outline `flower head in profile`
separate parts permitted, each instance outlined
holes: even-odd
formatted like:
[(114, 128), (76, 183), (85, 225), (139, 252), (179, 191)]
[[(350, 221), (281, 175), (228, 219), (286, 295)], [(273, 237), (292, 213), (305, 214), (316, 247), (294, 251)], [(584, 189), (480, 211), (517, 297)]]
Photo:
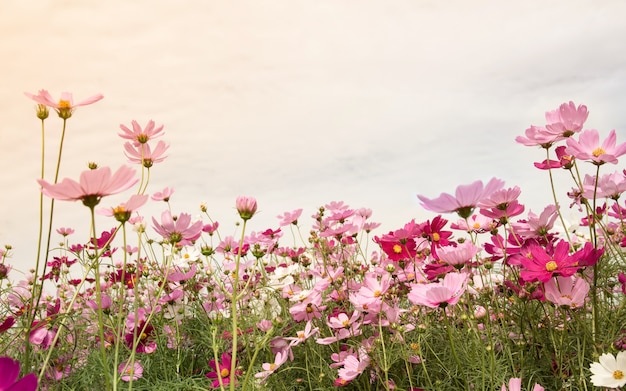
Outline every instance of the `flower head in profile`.
[(83, 204), (89, 207), (94, 207), (99, 203), (102, 197), (119, 193), (129, 188), (139, 181), (134, 176), (136, 171), (126, 166), (121, 166), (113, 175), (110, 168), (106, 167), (83, 171), (78, 182), (74, 180), (66, 178), (61, 182), (56, 184), (51, 184), (43, 179), (37, 179), (38, 183), (42, 186), (42, 193), (49, 197), (59, 200), (74, 201), (81, 200)]
[(20, 372), (20, 363), (8, 357), (0, 357), (0, 391), (36, 391), (38, 382), (36, 375), (31, 373), (18, 380)]
[(248, 220), (253, 217), (257, 210), (257, 200), (253, 197), (239, 196), (236, 200), (236, 208), (240, 216), (244, 221)]
[(117, 134), (122, 138), (132, 141), (133, 145), (136, 147), (162, 135), (164, 126), (163, 125), (156, 127), (155, 121), (150, 120), (146, 126), (143, 129), (136, 120), (131, 121), (132, 130), (122, 124), (120, 126), (122, 132)]
[(54, 108), (57, 112), (60, 118), (67, 119), (71, 117), (76, 107), (88, 105), (97, 102), (103, 98), (103, 94), (97, 94), (79, 102), (75, 103), (74, 102), (72, 94), (68, 92), (63, 92), (59, 100), (54, 99), (47, 90), (41, 89), (37, 95), (25, 92), (25, 95), (39, 104), (45, 106)]
[(590, 161), (596, 165), (601, 165), (607, 163), (618, 164), (618, 158), (626, 153), (626, 142), (616, 146), (616, 133), (613, 129), (607, 138), (600, 145), (599, 134), (597, 130), (593, 129), (581, 132), (578, 141), (571, 138), (567, 140), (567, 146), (566, 153), (573, 155), (577, 159)]
[(414, 284), (407, 297), (411, 303), (434, 308), (438, 307), (442, 308), (448, 305), (455, 305), (467, 288), (468, 274), (464, 273), (447, 273), (441, 281), (432, 283), (420, 284)]
[(432, 199), (427, 198), (418, 194), (418, 198), (422, 201), (421, 205), (426, 209), (438, 213), (445, 213), (456, 212), (461, 218), (467, 218), (472, 215), (474, 208), (483, 200), (489, 197), (496, 191), (501, 189), (504, 185), (504, 181), (494, 178), (492, 178), (486, 185), (480, 180), (474, 182), (468, 185), (461, 185), (457, 187), (454, 196), (447, 193), (441, 193), (439, 197)]
[(603, 354), (599, 357), (599, 361), (590, 364), (590, 370), (592, 374), (591, 379), (592, 384), (596, 387), (618, 388), (626, 385), (626, 351), (621, 351), (615, 356), (607, 353)]
[(160, 139), (153, 151), (149, 144), (143, 144), (135, 145), (129, 142), (124, 143), (125, 154), (131, 163), (140, 164), (147, 168), (152, 167), (154, 163), (159, 163), (167, 159), (165, 153), (169, 147), (167, 143)]
[(123, 223), (127, 222), (130, 218), (133, 212), (137, 210), (146, 203), (148, 199), (148, 195), (137, 194), (133, 194), (127, 202), (119, 204), (118, 206), (111, 208), (104, 208), (99, 210), (98, 213), (105, 216), (114, 217), (118, 221)]

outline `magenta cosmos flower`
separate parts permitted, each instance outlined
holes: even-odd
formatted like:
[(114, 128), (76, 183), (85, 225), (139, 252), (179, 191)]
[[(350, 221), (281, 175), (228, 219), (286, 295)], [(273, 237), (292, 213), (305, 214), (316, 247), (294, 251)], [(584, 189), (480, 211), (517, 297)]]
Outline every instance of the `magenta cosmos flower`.
[(467, 185), (461, 185), (457, 187), (454, 196), (447, 193), (441, 193), (439, 197), (432, 199), (427, 198), (418, 194), (418, 198), (422, 201), (421, 205), (428, 210), (439, 213), (445, 213), (456, 212), (461, 218), (468, 218), (472, 213), (475, 207), (483, 200), (489, 197), (496, 191), (501, 189), (504, 185), (504, 181), (493, 178), (485, 185), (479, 180)]
[[(209, 361), (209, 366), (213, 370), (205, 375), (208, 379), (214, 379), (212, 382), (212, 387), (216, 388), (220, 387), (220, 378), (224, 386), (230, 384), (232, 358), (230, 354), (224, 352), (221, 357), (221, 362), (217, 364), (214, 359)], [(237, 376), (242, 374), (242, 371), (236, 370), (234, 375)]]
[(54, 108), (62, 119), (67, 119), (71, 117), (73, 112), (76, 107), (88, 105), (103, 99), (103, 94), (97, 94), (74, 104), (72, 93), (67, 92), (63, 92), (59, 100), (58, 101), (53, 98), (47, 90), (41, 89), (37, 95), (25, 92), (25, 95), (39, 104)]
[(577, 142), (575, 139), (568, 139), (566, 153), (573, 155), (577, 159), (590, 161), (596, 165), (600, 165), (607, 163), (617, 164), (619, 156), (626, 154), (626, 142), (616, 146), (616, 131), (612, 130), (606, 140), (600, 143), (598, 130), (592, 129), (581, 133)]
[(18, 380), (20, 370), (20, 366), (18, 362), (8, 357), (0, 357), (0, 391), (35, 391), (38, 383), (37, 378), (33, 373), (31, 373)]
[(42, 187), (42, 193), (57, 200), (75, 201), (80, 200), (88, 207), (93, 207), (99, 203), (102, 197), (118, 193), (128, 189), (138, 181), (138, 178), (134, 178), (135, 170), (123, 165), (112, 175), (110, 167), (105, 167), (92, 170), (83, 171), (80, 176), (79, 182), (66, 178), (60, 183), (56, 184), (51, 184), (41, 178), (37, 180)]
[(528, 243), (528, 256), (520, 258), (522, 265), (521, 276), (524, 280), (529, 282), (540, 281), (546, 283), (553, 277), (560, 276), (568, 277), (574, 275), (580, 266), (579, 261), (583, 254), (582, 250), (573, 254), (569, 255), (569, 243), (561, 239), (553, 249), (547, 250), (535, 242)]

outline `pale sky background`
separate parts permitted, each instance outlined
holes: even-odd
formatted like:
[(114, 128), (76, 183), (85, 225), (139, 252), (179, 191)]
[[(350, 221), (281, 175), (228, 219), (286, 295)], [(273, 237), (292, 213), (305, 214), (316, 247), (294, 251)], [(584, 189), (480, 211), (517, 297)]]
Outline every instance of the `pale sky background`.
[[(432, 197), (478, 179), (487, 180), (495, 176), (522, 188), (522, 202), (538, 213), (550, 202), (547, 174), (534, 169), (531, 163), (544, 159), (542, 150), (520, 146), (513, 141), (531, 124), (544, 125), (544, 112), (570, 100), (589, 106), (588, 126), (599, 129), (604, 138), (613, 127), (623, 143), (626, 126), (626, 1), (548, 1), (306, 0), (190, 1), (120, 0), (4, 0), (0, 1), (0, 67), (3, 77), (0, 92), (0, 163), (3, 188), (0, 194), (0, 245), (13, 244), (13, 257), (7, 261), (23, 269), (34, 265), (38, 212), (38, 184), (41, 143), (39, 121), (34, 114), (34, 104), (22, 94), (47, 88), (55, 97), (68, 90), (79, 100), (100, 92), (106, 97), (95, 105), (79, 108), (69, 122), (60, 177), (76, 178), (90, 160), (116, 168), (125, 163), (118, 125), (135, 119), (144, 125), (150, 118), (165, 126), (165, 140), (171, 144), (168, 160), (154, 167), (150, 192), (171, 186), (177, 189), (172, 201), (173, 211), (197, 214), (203, 201), (228, 234), (237, 218), (233, 202), (238, 195), (256, 196), (261, 213), (252, 220), (252, 230), (277, 227), (276, 215), (302, 207), (305, 233), (312, 223), (309, 217), (319, 206), (335, 200), (373, 209), (373, 220), (383, 223), (379, 235), (412, 220), (432, 217), (419, 206), (416, 193)], [(79, 203), (58, 203), (54, 227), (75, 226), (85, 238), (88, 210)], [(47, 166), (52, 169), (62, 122), (53, 114), (46, 124)], [(165, 204), (154, 204), (143, 210), (146, 215), (160, 214)], [(111, 206), (122, 199), (104, 199), (101, 206)], [(113, 227), (100, 218), (98, 229)]]

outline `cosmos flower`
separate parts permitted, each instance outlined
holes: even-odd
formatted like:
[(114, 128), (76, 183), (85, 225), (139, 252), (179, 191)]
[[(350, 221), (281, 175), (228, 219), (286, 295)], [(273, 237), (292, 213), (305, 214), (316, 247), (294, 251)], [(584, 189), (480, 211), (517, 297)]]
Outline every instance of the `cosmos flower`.
[(133, 145), (136, 147), (162, 135), (164, 126), (162, 125), (156, 128), (155, 122), (152, 120), (149, 121), (145, 128), (142, 128), (137, 121), (133, 120), (131, 123), (132, 127), (132, 130), (122, 124), (120, 126), (122, 132), (117, 134), (122, 138), (132, 141)]
[(454, 196), (447, 193), (441, 193), (439, 197), (432, 199), (427, 198), (418, 194), (418, 198), (422, 201), (421, 205), (426, 209), (438, 213), (447, 213), (456, 212), (462, 218), (467, 218), (472, 215), (473, 210), (480, 202), (489, 197), (496, 191), (501, 189), (504, 185), (504, 181), (494, 178), (492, 178), (486, 185), (480, 180), (474, 182), (468, 185), (461, 185), (457, 187)]
[(620, 351), (617, 356), (607, 353), (601, 355), (598, 362), (594, 362), (590, 364), (590, 370), (592, 374), (591, 379), (592, 384), (596, 387), (618, 388), (626, 385), (626, 351)]
[(31, 373), (18, 380), (20, 372), (20, 363), (8, 357), (0, 357), (0, 391), (36, 391), (38, 382), (35, 374)]
[(97, 102), (103, 98), (103, 94), (97, 94), (74, 104), (72, 93), (67, 92), (63, 92), (59, 100), (58, 101), (53, 98), (47, 90), (41, 89), (37, 95), (25, 92), (25, 95), (39, 104), (56, 109), (60, 118), (67, 119), (71, 117), (76, 107), (88, 105)]
[(607, 163), (618, 164), (618, 158), (626, 153), (626, 142), (616, 146), (616, 134), (615, 130), (611, 130), (608, 137), (600, 144), (598, 131), (594, 129), (582, 131), (578, 141), (572, 138), (568, 139), (566, 153), (573, 155), (577, 159), (590, 161), (596, 165), (601, 165)]
[(74, 180), (66, 178), (59, 183), (55, 184), (51, 184), (43, 179), (37, 179), (38, 183), (42, 186), (42, 193), (49, 197), (59, 200), (75, 201), (81, 200), (85, 206), (93, 207), (99, 203), (102, 197), (119, 193), (129, 188), (138, 182), (138, 178), (134, 178), (135, 170), (125, 166), (121, 166), (113, 175), (110, 168), (106, 167), (83, 171), (78, 182)]

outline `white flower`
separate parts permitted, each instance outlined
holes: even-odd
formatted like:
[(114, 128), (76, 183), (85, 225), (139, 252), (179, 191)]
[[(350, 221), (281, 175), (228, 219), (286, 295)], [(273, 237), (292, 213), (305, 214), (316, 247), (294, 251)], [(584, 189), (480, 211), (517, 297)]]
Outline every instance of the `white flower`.
[(617, 388), (626, 385), (626, 351), (620, 351), (615, 358), (612, 354), (604, 354), (599, 357), (599, 362), (590, 363), (590, 371), (592, 372), (591, 381), (595, 387), (600, 387)]

